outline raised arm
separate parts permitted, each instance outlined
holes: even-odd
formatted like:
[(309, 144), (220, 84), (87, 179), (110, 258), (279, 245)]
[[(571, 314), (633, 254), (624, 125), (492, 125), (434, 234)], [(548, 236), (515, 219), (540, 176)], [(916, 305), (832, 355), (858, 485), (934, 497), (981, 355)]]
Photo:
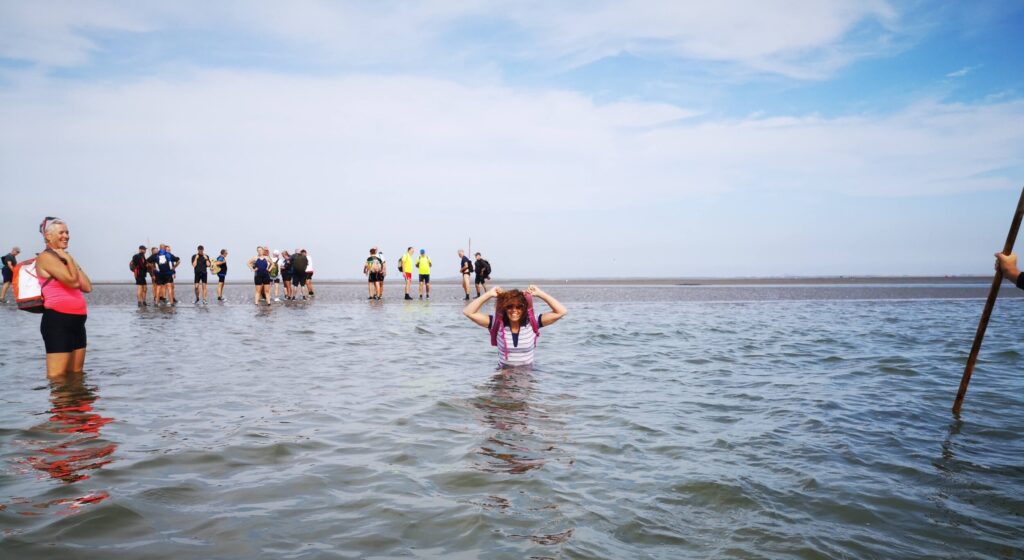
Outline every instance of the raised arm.
[(495, 286), (469, 303), (463, 310), (464, 315), (476, 324), (485, 328), (489, 327), (489, 316), (479, 311), (488, 299), (493, 298), (503, 292), (499, 286)]
[(558, 321), (567, 314), (567, 309), (556, 299), (552, 296), (548, 294), (535, 285), (530, 285), (526, 290), (531, 294), (541, 299), (551, 308), (552, 312), (543, 314), (544, 326), (548, 326)]

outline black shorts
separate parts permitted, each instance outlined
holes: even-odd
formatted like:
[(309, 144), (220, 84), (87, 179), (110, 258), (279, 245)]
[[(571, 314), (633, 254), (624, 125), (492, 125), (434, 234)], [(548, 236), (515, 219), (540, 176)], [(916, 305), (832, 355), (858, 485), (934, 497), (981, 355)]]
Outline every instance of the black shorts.
[(296, 273), (293, 275), (292, 282), (293, 286), (300, 286), (298, 285), (306, 286), (306, 275), (303, 271), (303, 273)]
[(271, 277), (271, 283), (281, 283), (281, 278), (279, 277)]
[(223, 283), (225, 282), (226, 274), (227, 273), (218, 273), (218, 279), (219, 283)]
[(282, 272), (282, 277), (285, 284), (290, 283), (292, 282), (293, 274), (289, 272)]
[(47, 354), (56, 353), (66, 353), (86, 347), (86, 336), (85, 323), (88, 315), (79, 315), (67, 314), (48, 309), (44, 309), (41, 321), (40, 328)]
[(272, 282), (268, 273), (257, 273), (254, 277), (254, 284), (258, 286), (261, 285), (268, 285)]
[(202, 272), (196, 271), (194, 275), (194, 283), (208, 283), (208, 276), (207, 271), (203, 270)]
[(2, 270), (3, 283), (8, 283), (12, 282), (13, 278), (13, 271), (5, 265)]
[(368, 276), (368, 282), (372, 283), (377, 282), (383, 282), (384, 278), (383, 274), (379, 272), (370, 272)]
[(147, 284), (146, 275), (142, 274), (144, 275), (139, 275), (135, 277), (135, 284), (139, 286), (146, 286)]
[(476, 276), (475, 280), (475, 284), (479, 284), (481, 285), (485, 283), (488, 278), (479, 276)]
[(430, 281), (430, 275), (428, 274), (419, 274), (419, 282), (429, 283)]
[(173, 274), (164, 274), (158, 273), (155, 278), (155, 285), (166, 285), (173, 282)]

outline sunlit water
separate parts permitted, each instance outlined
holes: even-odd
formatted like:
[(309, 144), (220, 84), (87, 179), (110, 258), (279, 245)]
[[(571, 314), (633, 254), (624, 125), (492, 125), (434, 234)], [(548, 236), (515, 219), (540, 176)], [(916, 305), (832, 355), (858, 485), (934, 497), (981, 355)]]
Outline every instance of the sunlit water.
[(1024, 558), (1024, 301), (1007, 289), (997, 305), (960, 420), (949, 413), (988, 286), (877, 286), (801, 287), (554, 287), (571, 312), (562, 322), (542, 330), (536, 369), (500, 374), (486, 332), (462, 317), (458, 287), (438, 286), (431, 302), (367, 302), (360, 286), (322, 286), (315, 301), (257, 309), (245, 286), (230, 286), (228, 305), (137, 310), (130, 287), (101, 286), (90, 298), (89, 351), (85, 378), (51, 386), (45, 380), (37, 316), (0, 308), (0, 557), (5, 558), (811, 558)]

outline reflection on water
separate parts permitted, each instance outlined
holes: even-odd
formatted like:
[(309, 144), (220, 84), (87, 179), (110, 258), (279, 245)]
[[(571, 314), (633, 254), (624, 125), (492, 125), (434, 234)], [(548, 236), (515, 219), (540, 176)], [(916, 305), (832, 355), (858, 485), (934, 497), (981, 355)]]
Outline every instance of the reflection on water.
[[(68, 485), (90, 479), (90, 473), (112, 462), (117, 445), (102, 438), (100, 430), (114, 419), (103, 416), (94, 410), (94, 404), (99, 398), (96, 386), (85, 384), (85, 374), (76, 374), (50, 383), (50, 407), (44, 414), (49, 415), (46, 422), (36, 425), (30, 431), (38, 438), (29, 445), (33, 448), (23, 462), (49, 477)], [(105, 492), (94, 492), (78, 497), (57, 499), (32, 505), (38, 509), (59, 505), (68, 507), (63, 512), (68, 513), (86, 504), (99, 502), (110, 496)], [(22, 515), (32, 515), (23, 511)]]
[(532, 371), (526, 367), (500, 371), (483, 385), (484, 391), (473, 405), (482, 413), (482, 421), (491, 428), (486, 441), (481, 447), (480, 454), (488, 458), (484, 463), (476, 466), (481, 470), (489, 472), (504, 472), (510, 474), (520, 474), (542, 467), (546, 461), (546, 453), (555, 448), (543, 449), (533, 440), (534, 428), (530, 425), (537, 419), (546, 419), (545, 415), (531, 406), (529, 399), (534, 381)]
[[(543, 407), (536, 404), (532, 398), (536, 381), (532, 367), (502, 369), (480, 387), (482, 391), (472, 404), (481, 414), (480, 419), (489, 429), (478, 453), (485, 459), (473, 467), (484, 472), (514, 475), (522, 475), (542, 468), (553, 458), (563, 453), (553, 442), (554, 434), (537, 426), (551, 426), (557, 424)], [(562, 544), (572, 537), (574, 528), (563, 528), (568, 523), (559, 512), (560, 505), (547, 496), (526, 495), (511, 499), (497, 495), (489, 495), (481, 505), (486, 508), (499, 510), (507, 514), (516, 515), (540, 523), (542, 530), (534, 534), (506, 533), (511, 538), (528, 539), (539, 545), (549, 546)], [(516, 506), (519, 500), (524, 500), (523, 507)]]

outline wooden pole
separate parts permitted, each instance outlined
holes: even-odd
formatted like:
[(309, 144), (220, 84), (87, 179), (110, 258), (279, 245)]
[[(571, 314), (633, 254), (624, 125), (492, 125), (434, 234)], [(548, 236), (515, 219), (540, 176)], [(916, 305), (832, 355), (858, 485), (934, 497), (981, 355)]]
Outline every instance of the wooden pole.
[[(952, 410), (954, 414), (959, 415), (967, 389), (980, 349), (983, 339), (1003, 278), (1002, 270), (997, 266), (992, 285), (980, 320), (972, 347)], [(1024, 213), (1024, 188), (1021, 194), (1002, 253), (1008, 256), (1012, 251)]]

